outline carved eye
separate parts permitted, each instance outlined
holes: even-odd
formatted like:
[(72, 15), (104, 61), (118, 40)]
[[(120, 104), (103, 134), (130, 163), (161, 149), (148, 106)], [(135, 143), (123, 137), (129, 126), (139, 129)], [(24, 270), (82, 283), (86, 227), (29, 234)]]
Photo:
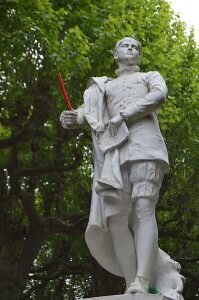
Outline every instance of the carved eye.
[(126, 47), (130, 46), (127, 44), (123, 44), (122, 47), (126, 48)]
[(132, 45), (132, 48), (136, 49), (137, 51), (138, 49), (138, 47), (136, 45)]

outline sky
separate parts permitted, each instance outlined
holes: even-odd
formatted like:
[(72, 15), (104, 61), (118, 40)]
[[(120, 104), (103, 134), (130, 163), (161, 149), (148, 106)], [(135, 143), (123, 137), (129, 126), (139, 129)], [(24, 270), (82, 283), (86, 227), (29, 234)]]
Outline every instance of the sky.
[(198, 44), (199, 44), (199, 0), (168, 0), (168, 1), (175, 12), (179, 14), (182, 21), (184, 21), (186, 24), (188, 29), (190, 29), (193, 25), (195, 29), (195, 38)]

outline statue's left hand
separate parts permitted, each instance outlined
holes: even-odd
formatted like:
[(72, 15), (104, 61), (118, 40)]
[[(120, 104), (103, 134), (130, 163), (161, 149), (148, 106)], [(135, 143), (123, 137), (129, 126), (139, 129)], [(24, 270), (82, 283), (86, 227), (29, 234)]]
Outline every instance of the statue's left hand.
[(117, 115), (117, 116), (111, 119), (105, 123), (105, 127), (108, 128), (110, 136), (111, 137), (112, 137), (116, 136), (118, 131), (118, 127), (124, 120), (124, 119), (121, 115)]

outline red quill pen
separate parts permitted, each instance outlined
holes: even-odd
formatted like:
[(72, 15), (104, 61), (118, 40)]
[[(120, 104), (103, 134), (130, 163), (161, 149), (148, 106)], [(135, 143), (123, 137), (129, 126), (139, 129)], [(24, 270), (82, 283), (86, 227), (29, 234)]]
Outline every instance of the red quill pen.
[(58, 78), (60, 83), (60, 87), (61, 85), (63, 95), (68, 106), (69, 110), (73, 110), (72, 106), (68, 97), (66, 89), (64, 85), (61, 73), (59, 73)]

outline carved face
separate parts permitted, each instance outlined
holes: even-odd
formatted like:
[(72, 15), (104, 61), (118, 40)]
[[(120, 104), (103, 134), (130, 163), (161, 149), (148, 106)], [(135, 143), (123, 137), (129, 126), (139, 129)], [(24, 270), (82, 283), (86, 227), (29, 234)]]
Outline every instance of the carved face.
[(136, 40), (135, 39), (126, 37), (120, 41), (116, 45), (115, 55), (114, 56), (117, 63), (121, 65), (127, 65), (125, 66), (135, 65), (137, 64), (139, 56), (140, 56), (140, 51), (139, 46)]

